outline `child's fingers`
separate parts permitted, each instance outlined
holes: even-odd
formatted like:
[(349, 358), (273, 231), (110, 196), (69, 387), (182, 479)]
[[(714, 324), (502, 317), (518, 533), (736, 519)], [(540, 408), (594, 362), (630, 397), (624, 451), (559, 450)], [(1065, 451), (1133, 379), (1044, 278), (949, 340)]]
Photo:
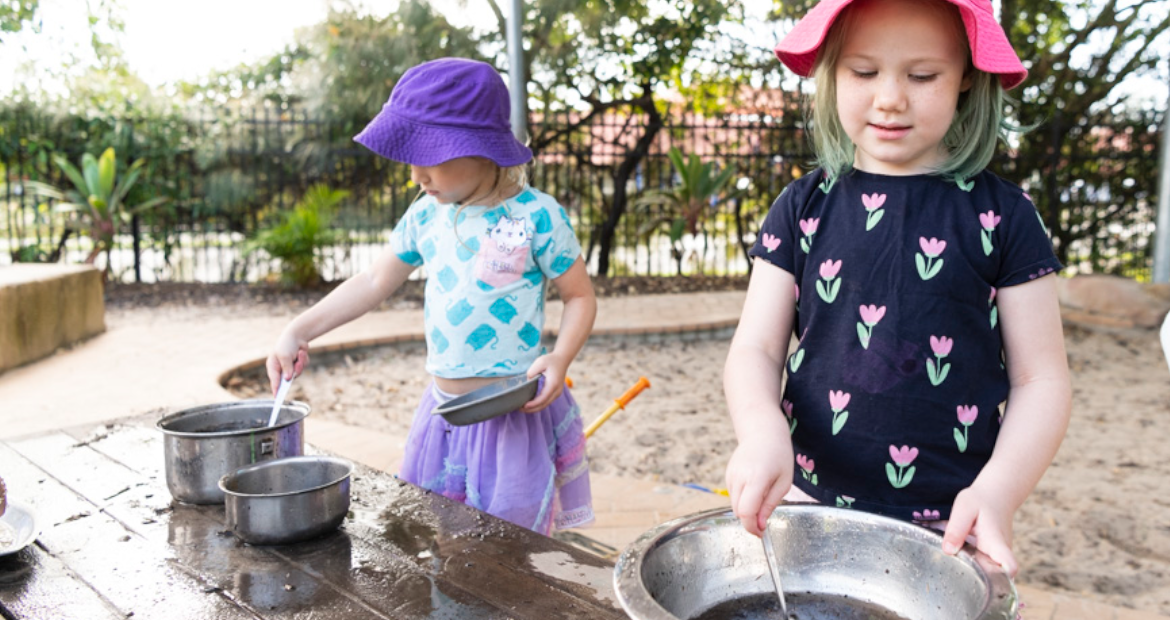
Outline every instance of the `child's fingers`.
[(307, 351), (303, 349), (299, 349), (295, 361), (293, 364), (293, 378), (301, 375), (309, 362), (309, 355)]
[(943, 552), (952, 555), (956, 554), (963, 546), (974, 525), (977, 513), (974, 509), (967, 506), (961, 502), (956, 502), (953, 508), (943, 536)]
[(1008, 574), (1014, 578), (1018, 570), (1018, 564), (1007, 542), (998, 532), (990, 533), (981, 531), (977, 543), (978, 548), (995, 562), (1001, 565)]
[(781, 484), (775, 482), (769, 490), (760, 507), (758, 515), (758, 525), (761, 532), (766, 528), (767, 522), (773, 512), (783, 499), (787, 491)]
[(281, 363), (275, 354), (271, 354), (266, 361), (266, 370), (273, 396), (275, 396), (282, 377), (282, 368)]
[(757, 537), (761, 536), (762, 530), (760, 517), (761, 507), (764, 496), (764, 489), (752, 484), (746, 484), (739, 494), (739, 498), (734, 507), (735, 514), (748, 532)]

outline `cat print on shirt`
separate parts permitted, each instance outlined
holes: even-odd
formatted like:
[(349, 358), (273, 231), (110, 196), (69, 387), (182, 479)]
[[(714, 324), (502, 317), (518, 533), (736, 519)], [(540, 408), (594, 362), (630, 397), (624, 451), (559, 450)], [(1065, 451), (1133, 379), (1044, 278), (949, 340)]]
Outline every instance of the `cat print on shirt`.
[(517, 281), (522, 277), (526, 269), (532, 233), (526, 218), (512, 218), (504, 216), (500, 219), (484, 233), (484, 240), (476, 259), (476, 277), (483, 283), (492, 287), (501, 287)]

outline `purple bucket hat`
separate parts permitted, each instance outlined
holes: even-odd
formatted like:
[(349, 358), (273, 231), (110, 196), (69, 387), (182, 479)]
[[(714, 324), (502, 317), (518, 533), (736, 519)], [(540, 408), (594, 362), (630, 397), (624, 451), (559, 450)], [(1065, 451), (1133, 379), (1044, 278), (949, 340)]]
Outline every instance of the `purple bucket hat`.
[(433, 166), (460, 157), (478, 156), (490, 159), (502, 167), (524, 164), (532, 159), (532, 151), (513, 136), (510, 125), (510, 101), (507, 88), (502, 78), (492, 66), (482, 62), (458, 58), (445, 58), (424, 63), (407, 70), (394, 88), (389, 99), (380, 112), (353, 140), (388, 159), (418, 166)]

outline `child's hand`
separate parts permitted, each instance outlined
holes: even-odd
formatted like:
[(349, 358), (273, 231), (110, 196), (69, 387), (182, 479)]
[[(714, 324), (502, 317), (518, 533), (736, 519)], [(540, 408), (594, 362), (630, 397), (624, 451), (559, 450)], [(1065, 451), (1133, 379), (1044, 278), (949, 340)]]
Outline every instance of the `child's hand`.
[(748, 532), (756, 536), (761, 536), (769, 517), (791, 487), (793, 474), (793, 457), (790, 444), (786, 442), (763, 441), (758, 440), (751, 442), (740, 442), (730, 458), (726, 472), (726, 481), (733, 511)]
[(1011, 550), (1013, 510), (1003, 502), (1002, 494), (991, 488), (983, 488), (975, 484), (959, 493), (953, 505), (951, 514), (943, 537), (943, 551), (949, 554), (956, 554), (970, 536), (975, 538), (973, 545), (1003, 567), (1013, 578), (1018, 570), (1018, 564)]
[(267, 374), (270, 381), (272, 392), (274, 396), (283, 377), (294, 378), (300, 375), (309, 362), (308, 343), (288, 333), (283, 333), (278, 340), (274, 349), (267, 359), (266, 364)]
[(520, 410), (526, 413), (534, 413), (545, 408), (562, 393), (568, 364), (551, 354), (547, 354), (537, 358), (529, 368), (526, 376), (530, 378), (543, 374), (544, 380), (542, 389), (534, 398), (523, 406)]

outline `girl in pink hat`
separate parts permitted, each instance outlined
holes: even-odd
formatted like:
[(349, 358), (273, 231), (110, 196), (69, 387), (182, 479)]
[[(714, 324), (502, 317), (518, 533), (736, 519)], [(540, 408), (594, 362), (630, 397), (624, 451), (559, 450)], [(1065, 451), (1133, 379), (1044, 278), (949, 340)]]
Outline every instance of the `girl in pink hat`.
[[(526, 182), (526, 166), (533, 154), (511, 133), (509, 95), (502, 79), (489, 64), (449, 57), (409, 69), (395, 87), (386, 106), (354, 140), (381, 156), (411, 165), (411, 179), (423, 190), (392, 231), (388, 248), (369, 269), (347, 281), (286, 326), (266, 364), (272, 386), (301, 372), (308, 361), (309, 341), (369, 311), (394, 292), (419, 265), (427, 269), (425, 300), (426, 369), (434, 381), (424, 392), (408, 436), (400, 478), (540, 533), (583, 525), (594, 520), (580, 409), (564, 384), (568, 367), (585, 343), (596, 315), (596, 301), (576, 237), (563, 206)], [(540, 377), (537, 395), (518, 410), (474, 424), (456, 427), (432, 412), (444, 402), (490, 383), (514, 376)], [(550, 280), (565, 303), (555, 347), (549, 352), (542, 344), (545, 292)]]
[(770, 208), (752, 252), (755, 265), (741, 319), (726, 362), (724, 385), (738, 443), (725, 474), (734, 511), (748, 531), (758, 535), (780, 501), (813, 501), (915, 521), (944, 530), (943, 548), (953, 554), (968, 540), (1015, 575), (1018, 566), (1011, 550), (1013, 516), (1053, 459), (1070, 416), (1070, 386), (1055, 285), (1059, 265), (1039, 216), (1025, 191), (985, 170), (1004, 131), (1004, 90), (1018, 85), (1027, 74), (996, 21), (989, 0), (823, 0), (776, 46), (777, 57), (792, 70), (817, 82), (809, 118), (819, 168), (789, 185)]

